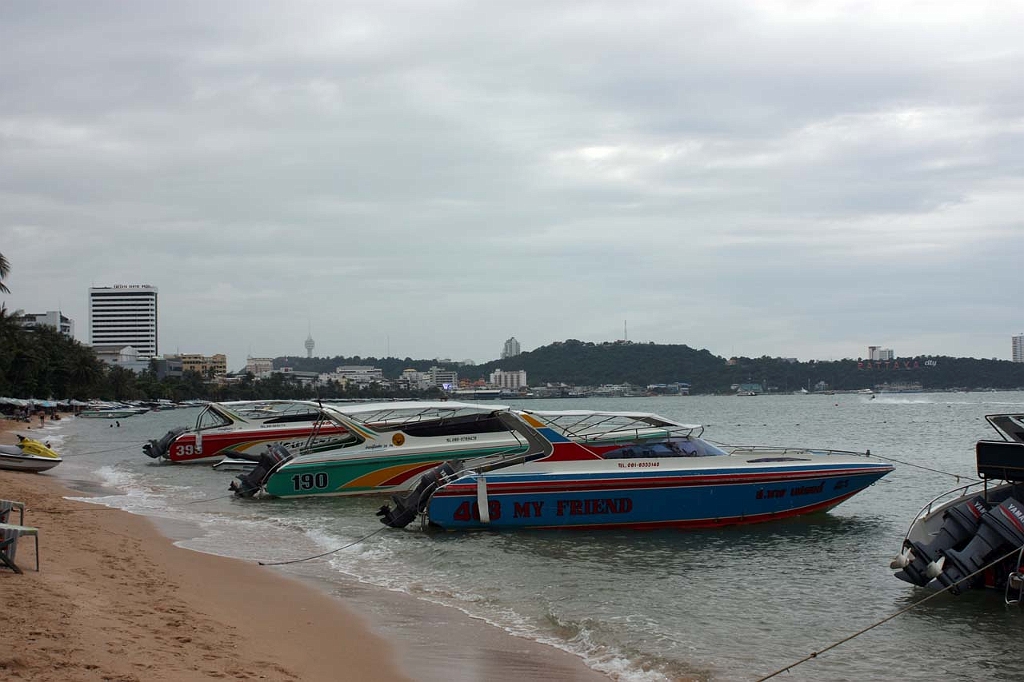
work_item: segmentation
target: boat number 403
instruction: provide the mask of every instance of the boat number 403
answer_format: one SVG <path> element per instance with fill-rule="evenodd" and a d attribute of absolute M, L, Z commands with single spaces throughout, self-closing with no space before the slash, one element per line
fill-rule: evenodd
<path fill-rule="evenodd" d="M 321 472 L 315 474 L 309 473 L 292 475 L 291 479 L 294 491 L 305 491 L 317 489 L 324 489 L 328 487 L 328 474 Z"/>

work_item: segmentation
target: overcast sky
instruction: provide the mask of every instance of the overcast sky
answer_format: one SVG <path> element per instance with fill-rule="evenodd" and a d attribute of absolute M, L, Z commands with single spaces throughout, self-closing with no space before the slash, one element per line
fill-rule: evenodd
<path fill-rule="evenodd" d="M 226 353 L 232 371 L 252 356 L 302 355 L 310 330 L 319 354 L 493 360 L 511 335 L 527 350 L 568 338 L 599 342 L 624 338 L 705 348 L 715 354 L 833 359 L 865 357 L 868 344 L 891 348 L 901 357 L 929 354 L 1009 359 L 1012 335 L 1024 332 L 1021 301 L 1024 241 L 1024 4 L 1018 2 L 738 2 L 530 2 L 51 2 L 7 0 L 0 5 L 0 250 L 11 263 L 7 309 L 62 310 L 76 321 L 76 337 L 88 342 L 87 288 L 141 282 L 159 287 L 160 352 Z"/>

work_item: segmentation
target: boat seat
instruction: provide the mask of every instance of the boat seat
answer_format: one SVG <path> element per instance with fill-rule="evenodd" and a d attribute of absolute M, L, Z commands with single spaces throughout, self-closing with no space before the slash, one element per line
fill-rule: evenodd
<path fill-rule="evenodd" d="M 24 525 L 24 513 L 25 505 L 21 502 L 0 499 L 0 523 L 8 523 L 10 514 L 14 509 L 18 509 L 20 513 L 19 525 Z"/>
<path fill-rule="evenodd" d="M 22 536 L 33 536 L 35 540 L 36 562 L 36 571 L 40 571 L 39 554 L 39 530 L 32 527 L 2 523 L 0 527 L 0 562 L 17 573 L 22 572 L 15 562 L 17 540 Z"/>

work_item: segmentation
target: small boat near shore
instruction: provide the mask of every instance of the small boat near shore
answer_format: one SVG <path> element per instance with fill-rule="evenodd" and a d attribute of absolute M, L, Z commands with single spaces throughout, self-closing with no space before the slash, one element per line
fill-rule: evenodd
<path fill-rule="evenodd" d="M 43 472 L 55 467 L 63 461 L 61 457 L 46 444 L 40 441 L 18 435 L 19 443 L 12 445 L 0 445 L 0 469 L 34 472 Z"/>
<path fill-rule="evenodd" d="M 758 447 L 720 447 L 702 438 L 702 426 L 681 424 L 654 414 L 621 412 L 509 410 L 497 416 L 528 445 L 523 452 L 466 461 L 449 461 L 425 473 L 411 492 L 397 495 L 377 513 L 384 524 L 403 528 L 419 516 L 422 526 L 446 529 L 606 529 L 709 528 L 771 521 L 831 509 L 894 470 L 892 465 L 866 454 L 829 450 Z"/>
<path fill-rule="evenodd" d="M 981 440 L 976 443 L 976 462 L 979 481 L 952 489 L 930 501 L 914 519 L 904 539 L 900 552 L 890 564 L 897 578 L 919 586 L 926 586 L 934 581 L 956 595 L 968 589 L 985 587 L 1002 590 L 1007 603 L 1024 602 L 1024 414 L 997 414 L 984 417 L 1001 436 L 1002 440 Z"/>
<path fill-rule="evenodd" d="M 91 419 L 108 419 L 112 420 L 119 419 L 124 419 L 147 412 L 149 408 L 115 407 L 102 407 L 100 408 L 83 410 L 76 415 L 80 418 Z"/>
<path fill-rule="evenodd" d="M 209 463 L 221 460 L 228 456 L 252 466 L 265 447 L 280 446 L 308 451 L 326 447 L 332 447 L 354 440 L 349 431 L 343 426 L 325 419 L 318 405 L 305 401 L 282 401 L 239 401 L 207 404 L 197 417 L 194 428 L 174 428 L 160 439 L 152 440 L 143 445 L 143 452 L 149 457 L 174 463 Z"/>

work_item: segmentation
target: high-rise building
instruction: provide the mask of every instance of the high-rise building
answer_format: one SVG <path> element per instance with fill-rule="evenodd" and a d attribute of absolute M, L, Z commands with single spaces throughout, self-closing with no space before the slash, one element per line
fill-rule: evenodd
<path fill-rule="evenodd" d="M 313 351 L 315 347 L 315 342 L 310 333 L 305 341 L 304 346 L 307 352 L 307 358 L 312 358 Z"/>
<path fill-rule="evenodd" d="M 501 359 L 511 358 L 520 354 L 520 344 L 513 336 L 504 343 L 501 355 Z"/>
<path fill-rule="evenodd" d="M 1012 337 L 1012 362 L 1024 362 L 1024 334 L 1020 334 Z"/>
<path fill-rule="evenodd" d="M 138 351 L 139 357 L 150 358 L 158 354 L 157 336 L 158 330 L 157 288 L 149 285 L 115 285 L 111 287 L 93 287 L 89 289 L 89 343 L 94 346 L 130 346 Z"/>

